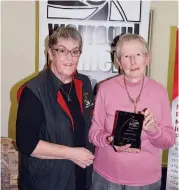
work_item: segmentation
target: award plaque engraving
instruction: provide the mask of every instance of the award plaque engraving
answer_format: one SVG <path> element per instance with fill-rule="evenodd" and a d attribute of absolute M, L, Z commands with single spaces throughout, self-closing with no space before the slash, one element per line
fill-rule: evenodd
<path fill-rule="evenodd" d="M 135 148 L 140 149 L 141 147 L 141 135 L 144 118 L 144 115 L 135 113 L 120 111 L 116 111 L 116 115 L 114 123 L 114 136 L 113 145 L 119 146 L 123 146 L 127 144 L 131 144 L 131 147 L 129 148 Z"/>

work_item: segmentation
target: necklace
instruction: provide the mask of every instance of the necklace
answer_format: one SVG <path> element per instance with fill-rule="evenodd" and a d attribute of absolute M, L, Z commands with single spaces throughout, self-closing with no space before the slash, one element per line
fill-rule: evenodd
<path fill-rule="evenodd" d="M 143 76 L 142 86 L 140 91 L 139 94 L 136 99 L 131 98 L 130 94 L 129 93 L 127 88 L 125 76 L 124 77 L 124 83 L 127 94 L 131 102 L 134 106 L 134 113 L 136 113 L 137 104 L 140 100 L 141 95 L 143 88 L 144 82 L 144 78 Z"/>
<path fill-rule="evenodd" d="M 66 93 L 64 89 L 61 87 L 62 91 L 64 92 L 67 97 L 67 101 L 70 102 L 73 100 L 70 98 L 70 95 L 72 87 L 72 83 L 71 81 L 71 85 L 68 93 Z"/>

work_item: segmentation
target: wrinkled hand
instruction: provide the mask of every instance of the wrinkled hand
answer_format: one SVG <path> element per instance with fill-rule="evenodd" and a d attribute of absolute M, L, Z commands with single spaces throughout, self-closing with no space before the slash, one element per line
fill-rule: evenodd
<path fill-rule="evenodd" d="M 70 160 L 79 166 L 83 168 L 87 168 L 86 167 L 91 165 L 92 164 L 94 159 L 94 155 L 88 150 L 82 147 L 74 147 L 76 148 L 71 148 L 70 151 Z"/>
<path fill-rule="evenodd" d="M 149 109 L 146 109 L 142 111 L 141 114 L 144 114 L 145 118 L 144 119 L 143 126 L 143 130 L 149 132 L 155 132 L 156 130 L 156 122 L 152 113 Z"/>
<path fill-rule="evenodd" d="M 118 152 L 123 152 L 136 153 L 140 152 L 140 150 L 135 148 L 130 148 L 131 144 L 126 144 L 128 145 L 120 146 L 114 146 L 115 150 Z M 111 136 L 112 137 L 108 137 L 108 140 L 111 144 L 113 141 L 113 137 Z"/>

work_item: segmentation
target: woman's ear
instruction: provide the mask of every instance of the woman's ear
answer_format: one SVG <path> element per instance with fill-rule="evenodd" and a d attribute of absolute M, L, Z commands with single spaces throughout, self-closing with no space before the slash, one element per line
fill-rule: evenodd
<path fill-rule="evenodd" d="M 116 57 L 116 61 L 122 71 L 122 67 L 121 63 L 120 58 Z"/>
<path fill-rule="evenodd" d="M 48 49 L 47 53 L 48 51 L 49 60 L 52 61 L 53 61 L 53 56 L 51 48 L 48 48 Z"/>
<path fill-rule="evenodd" d="M 151 56 L 149 52 L 146 56 L 146 66 L 149 66 L 151 58 Z"/>

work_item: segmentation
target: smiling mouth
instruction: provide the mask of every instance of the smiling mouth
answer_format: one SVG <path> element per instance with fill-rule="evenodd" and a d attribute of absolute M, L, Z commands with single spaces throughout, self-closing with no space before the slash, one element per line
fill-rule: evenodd
<path fill-rule="evenodd" d="M 72 67 L 72 64 L 68 65 L 63 65 L 66 67 Z"/>
<path fill-rule="evenodd" d="M 134 68 L 136 69 L 131 69 L 131 71 L 136 71 L 140 69 L 138 68 Z"/>

